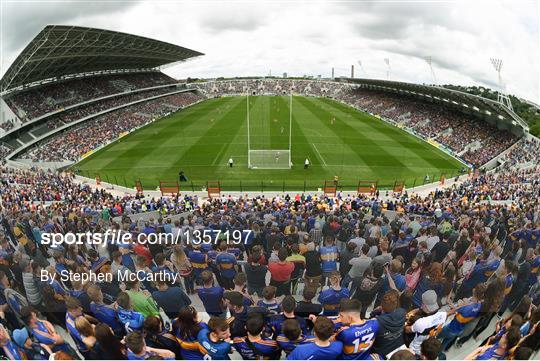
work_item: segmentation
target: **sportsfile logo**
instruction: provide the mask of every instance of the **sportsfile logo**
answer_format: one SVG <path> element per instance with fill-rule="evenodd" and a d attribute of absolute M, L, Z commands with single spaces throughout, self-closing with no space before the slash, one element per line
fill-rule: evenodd
<path fill-rule="evenodd" d="M 184 239 L 187 244 L 197 245 L 204 244 L 217 244 L 224 242 L 231 244 L 238 245 L 242 243 L 246 243 L 252 234 L 252 230 L 236 230 L 232 231 L 208 230 L 200 230 L 180 232 L 175 235 L 170 233 L 140 233 L 135 236 L 128 232 L 108 230 L 102 233 L 84 232 L 86 233 L 42 233 L 42 244 L 54 247 L 65 245 L 78 244 L 100 245 L 103 247 L 113 244 L 118 245 L 130 245 L 135 239 L 138 244 L 180 244 Z"/>

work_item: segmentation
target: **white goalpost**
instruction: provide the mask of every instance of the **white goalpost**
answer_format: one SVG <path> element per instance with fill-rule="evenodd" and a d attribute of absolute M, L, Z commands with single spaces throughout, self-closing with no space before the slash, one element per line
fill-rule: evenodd
<path fill-rule="evenodd" d="M 281 147 L 274 149 L 263 148 L 261 149 L 253 144 L 250 120 L 250 103 L 249 92 L 246 97 L 247 109 L 247 132 L 248 154 L 248 167 L 251 169 L 290 169 L 292 166 L 291 156 L 292 134 L 292 92 L 289 96 L 289 130 L 288 143 L 286 148 Z M 267 135 L 264 137 L 269 137 L 272 135 Z"/>

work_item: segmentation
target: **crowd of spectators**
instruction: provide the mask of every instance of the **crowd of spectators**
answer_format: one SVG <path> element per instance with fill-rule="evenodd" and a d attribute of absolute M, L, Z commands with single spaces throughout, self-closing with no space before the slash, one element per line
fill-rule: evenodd
<path fill-rule="evenodd" d="M 321 96 L 338 97 L 346 91 L 353 88 L 353 86 L 343 83 L 323 81 L 296 79 L 248 79 L 244 80 L 233 80 L 215 81 L 192 84 L 208 96 L 215 96 L 245 94 L 259 95 L 266 94 L 284 94 L 297 93 L 315 96 Z"/>
<path fill-rule="evenodd" d="M 157 89 L 144 91 L 132 94 L 122 95 L 102 101 L 92 103 L 78 107 L 74 109 L 63 112 L 57 115 L 54 115 L 47 119 L 46 124 L 47 128 L 51 130 L 64 125 L 91 115 L 132 102 L 167 93 L 174 91 L 174 89 L 168 88 L 161 88 Z"/>
<path fill-rule="evenodd" d="M 5 101 L 11 107 L 14 112 L 18 113 L 21 120 L 27 121 L 51 112 L 82 102 L 101 97 L 133 90 L 168 84 L 175 84 L 175 80 L 160 72 L 110 75 L 104 75 L 64 81 L 42 86 L 31 90 L 17 93 L 11 96 L 6 97 Z"/>
<path fill-rule="evenodd" d="M 10 359 L 48 359 L 50 354 L 67 359 L 81 355 L 86 359 L 227 359 L 232 352 L 244 359 L 427 359 L 455 359 L 459 347 L 470 349 L 466 359 L 534 359 L 540 347 L 540 168 L 529 165 L 537 159 L 538 142 L 522 140 L 523 145 L 508 153 L 500 169 L 488 174 L 474 174 L 465 182 L 426 195 L 364 196 L 339 194 L 335 199 L 303 194 L 270 197 L 226 196 L 205 201 L 193 196 L 153 198 L 133 195 L 117 196 L 76 181 L 72 175 L 35 169 L 25 170 L 0 167 L 0 286 L 2 290 L 0 321 L 0 352 Z M 127 235 L 125 243 L 90 244 L 50 246 L 44 242 L 44 233 L 105 233 L 108 229 Z M 68 271 L 83 275 L 102 274 L 104 280 L 59 281 L 59 276 Z M 121 274 L 169 275 L 168 280 L 148 278 L 120 281 Z M 168 242 L 144 243 L 153 234 L 173 235 Z M 148 220 L 131 219 L 129 215 L 156 210 Z M 241 230 L 241 242 L 234 242 L 225 235 Z M 203 233 L 213 241 L 197 242 Z M 64 337 L 54 328 L 65 328 Z M 182 102 L 177 96 L 168 104 Z"/>
<path fill-rule="evenodd" d="M 0 128 L 7 132 L 15 127 L 15 122 L 13 120 L 9 120 L 2 123 L 0 123 Z"/>
<path fill-rule="evenodd" d="M 186 93 L 179 93 L 148 101 L 107 113 L 82 123 L 52 136 L 19 156 L 24 159 L 31 159 L 36 162 L 75 161 L 88 152 L 117 139 L 119 135 L 146 124 L 169 113 L 202 99 L 199 95 L 190 92 Z M 88 114 L 99 112 L 95 107 Z M 103 108 L 108 110 L 112 104 Z"/>
<path fill-rule="evenodd" d="M 11 148 L 1 143 L 0 144 L 0 161 L 5 158 L 5 156 L 11 152 L 12 151 Z"/>

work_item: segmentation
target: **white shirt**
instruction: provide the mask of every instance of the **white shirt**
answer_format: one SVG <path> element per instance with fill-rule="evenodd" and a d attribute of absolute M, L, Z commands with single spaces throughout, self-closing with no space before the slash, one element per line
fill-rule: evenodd
<path fill-rule="evenodd" d="M 306 157 L 305 161 L 305 165 L 309 165 L 309 161 Z"/>
<path fill-rule="evenodd" d="M 416 354 L 421 355 L 421 345 L 423 341 L 430 337 L 430 334 L 423 335 L 424 331 L 429 329 L 443 326 L 447 318 L 447 312 L 438 312 L 430 316 L 423 317 L 417 320 L 411 327 L 412 331 L 416 333 L 415 337 L 408 348 L 412 349 Z M 439 333 L 435 332 L 435 336 Z"/>
<path fill-rule="evenodd" d="M 231 157 L 229 160 L 229 164 L 232 164 L 233 163 L 233 159 Z"/>

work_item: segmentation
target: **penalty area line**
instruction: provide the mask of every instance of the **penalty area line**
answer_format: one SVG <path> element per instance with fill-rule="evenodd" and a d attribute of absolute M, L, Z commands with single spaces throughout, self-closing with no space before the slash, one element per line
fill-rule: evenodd
<path fill-rule="evenodd" d="M 327 165 L 324 159 L 317 148 L 315 144 L 313 143 L 312 145 L 318 156 L 321 160 L 322 161 L 324 166 L 328 166 Z"/>

